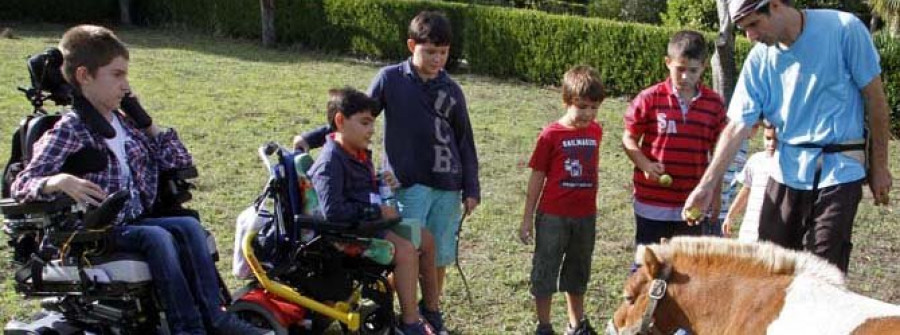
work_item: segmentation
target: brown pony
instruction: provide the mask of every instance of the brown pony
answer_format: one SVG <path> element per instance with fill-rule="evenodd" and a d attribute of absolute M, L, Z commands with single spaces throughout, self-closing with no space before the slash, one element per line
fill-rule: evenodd
<path fill-rule="evenodd" d="M 607 334 L 672 334 L 682 330 L 690 334 L 900 334 L 900 307 L 865 297 L 849 291 L 844 284 L 844 276 L 836 267 L 811 254 L 788 250 L 769 243 L 743 243 L 732 240 L 717 238 L 678 237 L 668 242 L 639 248 L 636 253 L 636 263 L 642 265 L 625 283 L 624 300 L 607 327 Z"/>

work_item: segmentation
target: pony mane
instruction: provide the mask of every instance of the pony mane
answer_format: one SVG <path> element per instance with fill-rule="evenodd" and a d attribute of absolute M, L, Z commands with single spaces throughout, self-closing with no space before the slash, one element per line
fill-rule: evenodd
<path fill-rule="evenodd" d="M 767 274 L 778 275 L 810 276 L 821 280 L 834 286 L 845 287 L 845 278 L 838 268 L 824 260 L 809 253 L 790 250 L 768 242 L 762 242 L 746 243 L 731 239 L 711 237 L 694 237 L 683 236 L 673 238 L 667 243 L 642 246 L 637 249 L 635 259 L 637 264 L 643 264 L 644 247 L 650 248 L 661 261 L 671 266 L 678 258 L 723 258 L 755 268 L 762 268 Z"/>

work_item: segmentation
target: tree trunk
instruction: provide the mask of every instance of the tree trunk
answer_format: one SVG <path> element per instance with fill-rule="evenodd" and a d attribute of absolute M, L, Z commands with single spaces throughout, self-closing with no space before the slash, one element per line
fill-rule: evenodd
<path fill-rule="evenodd" d="M 889 36 L 896 38 L 900 37 L 900 13 L 893 15 L 887 20 L 890 22 L 887 27 L 888 29 Z"/>
<path fill-rule="evenodd" d="M 274 22 L 275 18 L 275 0 L 260 0 L 261 12 L 261 21 L 262 43 L 264 47 L 274 47 L 276 40 L 276 34 Z"/>
<path fill-rule="evenodd" d="M 870 23 L 869 26 L 870 34 L 874 34 L 878 30 L 881 21 L 879 15 L 873 11 L 871 13 Z"/>
<path fill-rule="evenodd" d="M 119 0 L 120 16 L 120 21 L 122 25 L 131 25 L 130 4 L 132 0 Z"/>
<path fill-rule="evenodd" d="M 727 105 L 731 98 L 737 78 L 737 72 L 735 64 L 735 45 L 734 28 L 727 11 L 727 0 L 717 0 L 717 8 L 719 20 L 719 29 L 718 36 L 715 42 L 715 52 L 711 60 L 713 83 L 714 90 L 720 94 L 724 99 Z"/>

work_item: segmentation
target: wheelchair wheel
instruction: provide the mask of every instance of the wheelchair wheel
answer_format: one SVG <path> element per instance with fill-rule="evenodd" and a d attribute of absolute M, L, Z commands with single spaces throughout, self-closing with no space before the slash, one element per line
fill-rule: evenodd
<path fill-rule="evenodd" d="M 365 300 L 359 309 L 361 321 L 360 329 L 357 333 L 361 335 L 388 335 L 393 334 L 394 326 L 393 306 L 381 306 L 373 301 Z"/>
<path fill-rule="evenodd" d="M 254 326 L 273 330 L 276 335 L 289 335 L 288 329 L 280 324 L 272 313 L 258 304 L 242 301 L 238 301 L 228 307 L 228 312 L 234 314 L 244 321 L 246 321 Z"/>

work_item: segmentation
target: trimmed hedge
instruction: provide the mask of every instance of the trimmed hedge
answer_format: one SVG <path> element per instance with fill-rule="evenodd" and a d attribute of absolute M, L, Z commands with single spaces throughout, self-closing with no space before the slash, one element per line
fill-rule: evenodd
<path fill-rule="evenodd" d="M 0 20 L 10 20 L 23 21 L 36 20 L 54 22 L 104 22 L 118 19 L 118 0 L 80 0 L 76 1 L 70 0 L 0 0 Z"/>
<path fill-rule="evenodd" d="M 562 73 L 574 64 L 589 64 L 599 68 L 611 95 L 634 95 L 642 89 L 665 78 L 667 74 L 663 62 L 667 41 L 676 28 L 619 22 L 601 19 L 556 15 L 534 11 L 447 2 L 390 0 L 276 0 L 276 31 L 281 44 L 298 43 L 314 48 L 396 61 L 409 56 L 404 41 L 409 20 L 420 10 L 431 9 L 444 11 L 453 22 L 454 34 L 451 51 L 451 59 L 465 59 L 474 72 L 503 77 L 510 77 L 543 84 L 558 84 Z M 241 0 L 132 0 L 134 21 L 142 24 L 183 26 L 229 36 L 256 38 L 260 36 L 259 1 Z M 61 22 L 110 21 L 118 17 L 118 0 L 45 0 L 38 2 L 27 0 L 5 0 L 0 3 L 0 19 L 20 20 L 30 18 Z M 900 42 L 880 35 L 875 38 L 882 57 L 883 76 L 892 112 L 895 133 L 900 133 Z M 751 45 L 744 38 L 739 38 L 736 46 L 737 64 L 741 64 Z M 707 33 L 711 51 L 714 33 Z"/>
<path fill-rule="evenodd" d="M 879 50 L 881 58 L 882 74 L 882 79 L 884 83 L 884 89 L 888 99 L 888 103 L 891 109 L 891 118 L 892 132 L 896 137 L 900 137 L 900 39 L 892 38 L 885 33 L 879 33 L 874 36 L 875 45 Z"/>

